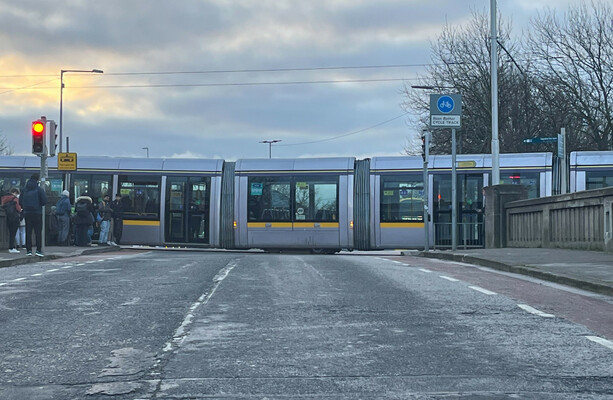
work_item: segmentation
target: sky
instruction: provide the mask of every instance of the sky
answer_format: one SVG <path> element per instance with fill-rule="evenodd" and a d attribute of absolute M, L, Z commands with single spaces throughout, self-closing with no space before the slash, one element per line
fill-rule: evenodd
<path fill-rule="evenodd" d="M 274 158 L 351 156 L 361 158 L 403 154 L 404 147 L 416 143 L 420 130 L 415 117 L 401 109 L 403 85 L 413 85 L 431 59 L 431 45 L 446 23 L 459 27 L 470 19 L 473 11 L 489 14 L 491 0 L 103 0 L 0 0 L 0 133 L 16 155 L 31 153 L 30 123 L 43 115 L 60 123 L 60 70 L 104 70 L 104 74 L 65 72 L 62 104 L 63 150 L 69 137 L 69 150 L 80 155 L 167 158 L 171 157 L 236 159 L 269 157 L 269 145 L 260 141 L 281 140 L 270 147 Z M 529 20 L 548 7 L 562 14 L 574 0 L 497 0 L 499 14 L 512 21 L 514 34 L 529 28 Z"/>

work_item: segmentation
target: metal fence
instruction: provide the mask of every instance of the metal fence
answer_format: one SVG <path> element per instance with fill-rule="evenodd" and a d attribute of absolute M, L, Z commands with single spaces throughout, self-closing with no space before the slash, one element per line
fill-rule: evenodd
<path fill-rule="evenodd" d="M 469 248 L 483 248 L 485 243 L 484 236 L 484 224 L 481 222 L 464 222 L 462 223 L 457 223 L 457 244 L 458 248 L 468 249 Z M 452 248 L 452 222 L 446 222 L 444 223 L 434 223 L 434 248 Z"/>

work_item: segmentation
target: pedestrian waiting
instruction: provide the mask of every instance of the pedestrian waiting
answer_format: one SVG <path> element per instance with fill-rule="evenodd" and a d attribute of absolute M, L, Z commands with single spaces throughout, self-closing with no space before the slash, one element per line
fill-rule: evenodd
<path fill-rule="evenodd" d="M 7 225 L 9 234 L 9 253 L 20 253 L 16 248 L 16 236 L 19 226 L 21 218 L 21 207 L 19 204 L 19 190 L 16 188 L 12 188 L 9 194 L 2 196 L 0 203 L 5 212 Z"/>

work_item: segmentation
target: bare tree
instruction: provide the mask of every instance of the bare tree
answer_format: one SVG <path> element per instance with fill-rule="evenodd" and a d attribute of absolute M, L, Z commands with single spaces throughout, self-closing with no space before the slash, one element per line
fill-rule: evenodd
<path fill-rule="evenodd" d="M 538 65 L 534 70 L 540 90 L 542 105 L 547 113 L 556 119 L 553 123 L 572 127 L 571 148 L 589 148 L 601 150 L 613 150 L 613 13 L 610 3 L 601 1 L 593 1 L 589 4 L 583 3 L 571 9 L 561 19 L 551 10 L 539 16 L 531 22 L 533 30 L 529 41 L 530 49 Z"/>
<path fill-rule="evenodd" d="M 0 135 L 0 155 L 9 155 L 13 154 L 13 150 L 8 142 L 7 138 L 3 135 Z"/>
<path fill-rule="evenodd" d="M 489 17 L 484 14 L 474 13 L 468 25 L 459 28 L 446 25 L 436 42 L 432 44 L 432 64 L 427 70 L 426 76 L 422 77 L 420 86 L 433 87 L 435 92 L 454 92 L 462 94 L 463 100 L 462 128 L 459 132 L 458 153 L 489 153 L 491 148 L 491 101 L 490 40 Z M 517 62 L 522 53 L 518 42 L 510 37 L 510 24 L 501 20 L 499 28 L 500 35 L 498 39 L 501 53 L 498 73 L 499 79 L 499 132 L 501 152 L 536 150 L 523 145 L 522 138 L 534 136 L 539 127 L 535 121 L 540 121 L 536 114 L 540 113 L 540 108 L 535 106 L 533 98 L 536 88 L 532 85 L 530 76 L 526 72 L 530 65 L 520 66 Z M 403 107 L 419 113 L 422 117 L 423 126 L 427 125 L 429 103 L 424 91 L 405 86 Z M 432 142 L 432 153 L 450 153 L 450 142 L 447 134 L 434 134 Z"/>

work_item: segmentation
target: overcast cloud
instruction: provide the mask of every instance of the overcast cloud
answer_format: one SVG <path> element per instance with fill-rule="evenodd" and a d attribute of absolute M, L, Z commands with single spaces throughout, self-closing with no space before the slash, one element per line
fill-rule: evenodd
<path fill-rule="evenodd" d="M 16 154 L 30 153 L 30 122 L 42 115 L 59 123 L 60 69 L 104 69 L 104 74 L 65 74 L 63 135 L 70 137 L 70 150 L 82 155 L 145 156 L 147 146 L 151 157 L 251 158 L 268 156 L 268 146 L 257 142 L 276 138 L 283 141 L 273 147 L 273 157 L 400 155 L 407 139 L 418 134 L 410 115 L 402 116 L 400 89 L 424 69 L 419 66 L 430 61 L 430 40 L 434 40 L 444 24 L 464 24 L 473 10 L 489 13 L 489 0 L 183 0 L 179 1 L 145 0 L 60 0 L 0 0 L 0 134 L 5 136 Z M 498 0 L 499 13 L 513 21 L 514 33 L 520 35 L 530 19 L 546 6 L 564 13 L 572 0 Z M 287 70 L 344 66 L 386 66 L 409 65 L 395 68 Z M 149 74 L 145 73 L 190 72 L 181 74 Z M 370 82 L 339 82 L 365 80 Z"/>

